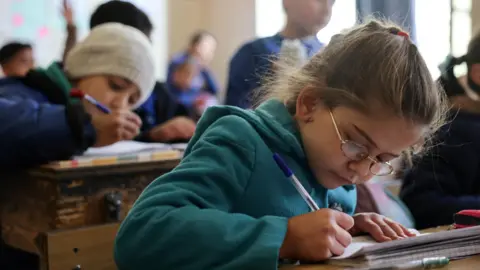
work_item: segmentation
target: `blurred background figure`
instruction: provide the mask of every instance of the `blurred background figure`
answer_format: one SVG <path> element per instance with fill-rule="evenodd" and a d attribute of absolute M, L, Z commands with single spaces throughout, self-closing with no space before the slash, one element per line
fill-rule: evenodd
<path fill-rule="evenodd" d="M 34 63 L 33 50 L 31 45 L 27 43 L 11 42 L 4 45 L 0 50 L 0 64 L 2 73 L 6 77 L 21 77 L 25 76 L 28 71 L 34 67 Z"/>
<path fill-rule="evenodd" d="M 278 33 L 273 36 L 262 38 L 246 43 L 238 50 L 231 60 L 229 70 L 229 74 L 226 98 L 226 104 L 240 107 L 247 108 L 251 105 L 249 101 L 253 90 L 259 87 L 264 76 L 272 72 L 272 61 L 280 54 L 288 58 L 287 63 L 294 59 L 295 63 L 300 63 L 312 56 L 325 45 L 319 41 L 316 35 L 322 29 L 329 23 L 331 17 L 334 0 L 283 0 L 283 7 L 287 18 L 283 29 Z"/>
<path fill-rule="evenodd" d="M 212 34 L 204 30 L 200 30 L 191 36 L 188 48 L 185 51 L 174 56 L 169 65 L 167 79 L 167 88 L 176 96 L 177 100 L 187 108 L 192 109 L 199 115 L 208 107 L 217 103 L 215 96 L 218 91 L 218 85 L 211 71 L 208 66 L 214 57 L 217 45 L 217 41 Z"/>

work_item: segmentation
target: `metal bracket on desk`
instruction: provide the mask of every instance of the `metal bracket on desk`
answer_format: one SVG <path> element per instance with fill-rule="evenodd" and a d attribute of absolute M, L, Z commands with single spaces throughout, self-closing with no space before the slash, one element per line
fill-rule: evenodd
<path fill-rule="evenodd" d="M 104 199 L 105 197 L 106 215 L 107 221 L 113 222 L 114 221 L 120 221 L 121 217 L 120 218 L 122 203 L 122 194 L 119 192 L 110 192 L 106 194 L 105 195 Z"/>
<path fill-rule="evenodd" d="M 75 266 L 72 270 L 81 270 L 81 264 L 80 266 L 79 264 Z M 79 248 L 74 248 L 73 251 L 76 255 L 77 254 L 79 250 L 77 249 Z"/>

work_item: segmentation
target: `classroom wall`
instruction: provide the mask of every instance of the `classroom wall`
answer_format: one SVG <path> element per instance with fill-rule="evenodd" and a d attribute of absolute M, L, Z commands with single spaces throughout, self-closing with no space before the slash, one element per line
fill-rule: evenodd
<path fill-rule="evenodd" d="M 216 56 L 211 65 L 213 70 L 217 76 L 220 86 L 223 91 L 219 94 L 219 98 L 223 100 L 225 93 L 224 91 L 227 83 L 228 71 L 228 66 L 231 58 L 241 44 L 255 37 L 255 0 L 243 0 L 239 1 L 233 0 L 208 0 L 210 8 L 205 14 L 206 18 L 205 24 L 205 28 L 213 33 L 217 37 L 220 42 L 218 47 Z M 206 0 L 197 0 L 201 2 Z"/>
<path fill-rule="evenodd" d="M 472 0 L 472 11 L 471 15 L 472 23 L 472 36 L 478 32 L 479 30 L 480 32 L 480 1 L 476 0 Z"/>

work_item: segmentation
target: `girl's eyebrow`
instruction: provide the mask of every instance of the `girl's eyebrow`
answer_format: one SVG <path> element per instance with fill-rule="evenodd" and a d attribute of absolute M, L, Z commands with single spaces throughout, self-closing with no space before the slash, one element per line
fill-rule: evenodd
<path fill-rule="evenodd" d="M 377 145 L 369 135 L 364 131 L 357 126 L 353 124 L 352 125 L 357 132 L 366 140 L 373 146 L 378 149 L 378 147 Z M 399 154 L 389 153 L 385 153 L 386 155 L 390 155 L 395 158 L 399 157 L 401 155 Z"/>

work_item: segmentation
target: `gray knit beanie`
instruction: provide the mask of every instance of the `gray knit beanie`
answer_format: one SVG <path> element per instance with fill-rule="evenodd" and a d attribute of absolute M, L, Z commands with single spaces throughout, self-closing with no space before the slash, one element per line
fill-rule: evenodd
<path fill-rule="evenodd" d="M 93 75 L 112 75 L 122 77 L 129 80 L 139 87 L 141 94 L 139 101 L 134 107 L 140 106 L 150 95 L 153 89 L 155 82 L 155 71 L 153 51 L 151 43 L 143 33 L 135 28 L 118 23 L 106 23 L 93 28 L 89 34 L 85 39 L 74 46 L 67 56 L 64 65 L 65 71 L 71 79 L 76 79 Z"/>

